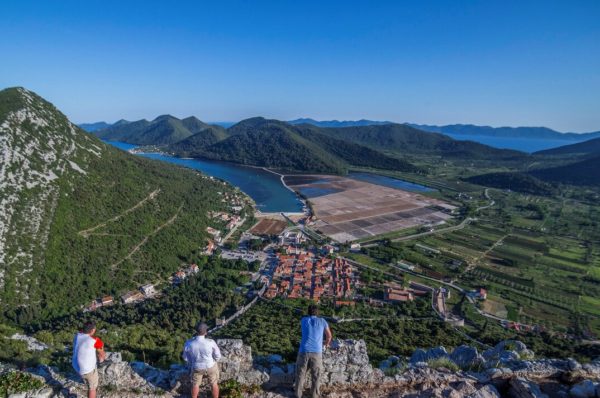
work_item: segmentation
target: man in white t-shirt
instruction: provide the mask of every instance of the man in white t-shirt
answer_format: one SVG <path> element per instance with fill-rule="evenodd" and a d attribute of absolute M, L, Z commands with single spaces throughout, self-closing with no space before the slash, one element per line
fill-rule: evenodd
<path fill-rule="evenodd" d="M 192 385 L 191 394 L 191 398 L 197 398 L 204 374 L 208 377 L 212 392 L 212 398 L 219 398 L 219 385 L 218 387 L 219 371 L 217 361 L 222 357 L 219 348 L 214 340 L 206 338 L 208 327 L 205 323 L 201 322 L 196 325 L 197 336 L 186 341 L 183 353 L 183 358 L 189 367 Z"/>
<path fill-rule="evenodd" d="M 100 362 L 104 361 L 105 357 L 104 344 L 99 338 L 93 336 L 96 331 L 96 325 L 92 322 L 86 322 L 83 327 L 82 331 L 76 334 L 73 344 L 73 349 L 72 366 L 83 379 L 88 389 L 88 398 L 96 398 L 96 392 L 98 385 L 97 357 Z"/>

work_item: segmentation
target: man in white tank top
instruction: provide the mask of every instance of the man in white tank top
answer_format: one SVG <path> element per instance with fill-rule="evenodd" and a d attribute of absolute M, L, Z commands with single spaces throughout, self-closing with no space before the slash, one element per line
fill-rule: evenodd
<path fill-rule="evenodd" d="M 83 379 L 88 389 L 88 398 L 96 398 L 96 391 L 99 383 L 97 367 L 97 357 L 100 362 L 104 361 L 105 357 L 104 344 L 99 338 L 93 336 L 96 331 L 96 325 L 92 322 L 86 322 L 83 327 L 82 331 L 75 336 L 73 344 L 73 349 L 72 366 Z"/>

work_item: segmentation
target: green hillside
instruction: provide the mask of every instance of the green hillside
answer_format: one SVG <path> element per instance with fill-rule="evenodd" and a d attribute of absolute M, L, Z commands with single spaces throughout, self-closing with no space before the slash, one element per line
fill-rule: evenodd
<path fill-rule="evenodd" d="M 473 176 L 465 179 L 465 181 L 476 184 L 501 189 L 505 189 L 518 192 L 545 196 L 552 195 L 556 190 L 549 184 L 542 181 L 528 174 L 515 172 L 501 172 L 499 173 L 491 173 Z"/>
<path fill-rule="evenodd" d="M 285 122 L 257 117 L 244 120 L 226 129 L 206 124 L 193 117 L 180 120 L 164 115 L 152 122 L 142 121 L 117 123 L 109 128 L 94 133 L 102 138 L 138 144 L 166 146 L 166 150 L 180 157 L 192 157 L 226 161 L 291 171 L 330 173 L 345 173 L 350 166 L 407 172 L 424 172 L 403 157 L 410 155 L 433 155 L 462 162 L 483 161 L 521 161 L 527 159 L 528 155 L 517 151 L 498 149 L 470 141 L 458 141 L 440 134 L 425 132 L 406 125 L 395 124 L 377 125 L 364 125 L 340 128 L 325 128 L 307 124 L 293 125 Z M 164 127 L 167 122 L 171 128 Z"/>
<path fill-rule="evenodd" d="M 335 138 L 346 140 L 380 150 L 390 151 L 405 154 L 409 153 L 413 154 L 418 153 L 439 155 L 444 157 L 464 159 L 494 159 L 511 160 L 526 157 L 524 153 L 512 150 L 498 149 L 471 141 L 458 141 L 444 135 L 422 131 L 407 125 L 395 124 L 358 126 L 339 128 L 321 128 L 320 132 Z M 314 129 L 314 126 L 306 125 L 300 125 L 300 129 Z"/>
<path fill-rule="evenodd" d="M 228 203 L 222 202 L 220 193 L 233 189 L 192 171 L 134 156 L 107 145 L 70 123 L 67 118 L 49 103 L 33 93 L 20 88 L 0 91 L 0 143 L 4 149 L 4 161 L 0 165 L 0 204 L 3 210 L 0 217 L 0 317 L 22 324 L 58 316 L 78 309 L 82 305 L 103 294 L 118 295 L 143 283 L 163 280 L 205 244 L 207 226 L 219 227 L 206 216 L 209 211 L 227 209 Z"/>
<path fill-rule="evenodd" d="M 193 135 L 209 130 L 214 132 L 219 138 L 219 139 L 223 139 L 227 137 L 226 129 L 217 125 L 211 125 L 203 122 L 194 116 L 191 116 L 180 120 L 181 122 L 190 132 Z"/>
<path fill-rule="evenodd" d="M 585 154 L 600 154 L 600 138 L 595 138 L 590 140 L 574 144 L 561 146 L 556 148 L 552 148 L 547 150 L 539 151 L 534 154 L 539 155 L 562 155 Z"/>
<path fill-rule="evenodd" d="M 331 153 L 337 157 L 354 166 L 374 168 L 410 172 L 424 172 L 422 170 L 405 160 L 385 155 L 381 152 L 368 147 L 351 142 L 334 138 L 322 133 L 321 129 L 310 129 L 302 128 L 298 133 L 306 139 Z"/>
<path fill-rule="evenodd" d="M 243 121 L 228 129 L 230 137 L 217 143 L 198 150 L 197 156 L 204 157 L 209 159 L 229 161 L 245 164 L 268 167 L 285 170 L 333 173 L 342 173 L 346 170 L 344 163 L 326 151 L 295 133 L 292 127 L 282 122 L 266 120 L 261 118 Z"/>
<path fill-rule="evenodd" d="M 94 131 L 93 134 L 102 139 L 125 142 L 140 145 L 168 145 L 182 140 L 207 128 L 209 126 L 192 117 L 181 120 L 170 115 L 162 115 L 151 121 L 142 120 L 131 122 L 124 121 L 118 122 L 107 128 Z"/>
<path fill-rule="evenodd" d="M 554 167 L 547 167 L 519 172 L 489 173 L 470 177 L 465 179 L 465 181 L 481 185 L 503 189 L 508 189 L 519 192 L 540 195 L 551 195 L 556 193 L 556 184 L 560 184 L 593 187 L 600 187 L 600 156 L 593 157 Z"/>
<path fill-rule="evenodd" d="M 414 172 L 420 169 L 401 159 L 391 157 L 371 148 L 325 135 L 318 128 L 310 129 L 305 128 L 301 129 L 284 122 L 259 118 L 250 118 L 227 129 L 228 138 L 212 143 L 219 138 L 218 131 L 207 131 L 170 146 L 169 150 L 179 156 L 198 157 L 280 169 L 284 170 L 329 173 L 344 173 L 350 165 L 356 166 Z"/>
<path fill-rule="evenodd" d="M 225 139 L 229 137 L 228 132 L 224 129 L 217 126 L 211 126 L 207 125 L 207 127 L 187 138 L 170 145 L 168 149 L 181 157 L 203 157 L 204 149 L 209 146 Z M 182 122 L 186 120 L 188 119 L 183 119 Z"/>
<path fill-rule="evenodd" d="M 568 164 L 561 166 L 535 170 L 528 173 L 544 181 L 556 183 L 575 185 L 600 187 L 600 156 L 594 156 L 594 157 Z"/>

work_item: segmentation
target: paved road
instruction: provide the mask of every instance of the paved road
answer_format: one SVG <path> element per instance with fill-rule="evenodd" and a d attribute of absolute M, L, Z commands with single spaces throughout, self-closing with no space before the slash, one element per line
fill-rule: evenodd
<path fill-rule="evenodd" d="M 223 239 L 222 242 L 225 243 L 238 228 L 242 225 L 243 225 L 246 220 L 246 218 L 243 218 L 235 225 Z"/>
<path fill-rule="evenodd" d="M 492 207 L 494 204 L 495 206 L 495 200 L 492 199 L 489 194 L 489 188 L 486 188 L 484 192 L 485 197 L 490 201 L 490 203 L 484 206 L 480 207 L 475 210 L 475 212 L 479 212 L 479 211 Z"/>

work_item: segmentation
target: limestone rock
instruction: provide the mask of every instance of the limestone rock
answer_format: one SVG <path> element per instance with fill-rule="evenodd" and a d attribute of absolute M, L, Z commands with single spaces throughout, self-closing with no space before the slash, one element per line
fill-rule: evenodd
<path fill-rule="evenodd" d="M 323 355 L 324 379 L 328 384 L 336 385 L 345 384 L 376 383 L 382 380 L 384 376 L 382 371 L 378 369 L 374 369 L 369 362 L 369 358 L 367 352 L 366 343 L 362 340 L 335 340 L 331 348 L 325 351 Z"/>
<path fill-rule="evenodd" d="M 568 361 L 568 366 L 569 370 L 574 371 L 578 370 L 582 368 L 581 364 L 574 359 L 572 358 L 570 358 L 566 361 Z"/>
<path fill-rule="evenodd" d="M 243 341 L 239 339 L 219 339 L 216 342 L 220 349 L 223 358 L 219 362 L 222 380 L 234 379 L 243 384 L 252 385 L 260 385 L 268 380 L 268 374 L 265 370 L 254 369 L 254 365 L 250 346 L 243 345 Z"/>
<path fill-rule="evenodd" d="M 537 384 L 531 381 L 525 379 L 521 377 L 517 377 L 510 380 L 510 396 L 514 398 L 548 398 L 548 395 L 542 392 Z"/>
<path fill-rule="evenodd" d="M 34 390 L 25 392 L 9 394 L 7 398 L 52 398 L 56 396 L 52 388 L 46 386 L 38 390 Z"/>
<path fill-rule="evenodd" d="M 485 385 L 485 386 L 478 390 L 474 393 L 467 396 L 467 398 L 500 398 L 501 396 L 498 391 L 494 386 L 490 385 Z"/>
<path fill-rule="evenodd" d="M 521 359 L 533 359 L 534 355 L 533 351 L 529 350 L 524 343 L 517 340 L 505 340 L 497 344 L 494 348 L 484 351 L 483 354 L 484 359 L 489 363 L 499 362 L 500 363 L 505 363 Z"/>
<path fill-rule="evenodd" d="M 533 355 L 521 342 L 503 342 L 480 355 L 476 349 L 466 346 L 457 347 L 449 356 L 443 346 L 413 353 L 411 365 L 406 369 L 403 358 L 391 357 L 381 363 L 383 369 L 375 369 L 370 365 L 365 341 L 336 340 L 331 348 L 323 354 L 323 398 L 389 398 L 393 397 L 494 398 L 500 396 L 499 391 L 516 398 L 544 398 L 546 393 L 554 397 L 600 397 L 600 385 L 595 381 L 600 380 L 600 360 L 582 365 L 571 359 L 529 359 Z M 160 369 L 141 362 L 123 362 L 119 353 L 108 353 L 106 362 L 99 366 L 100 383 L 99 398 L 136 398 L 160 396 L 166 398 L 185 396 L 189 390 L 189 377 L 187 367 L 176 363 L 168 369 Z M 249 398 L 280 398 L 293 396 L 292 387 L 295 376 L 295 364 L 284 362 L 282 357 L 274 356 L 253 358 L 251 349 L 240 340 L 218 340 L 223 357 L 219 362 L 222 381 L 233 379 L 244 385 L 257 385 L 263 388 Z M 60 372 L 47 365 L 27 370 L 45 382 L 45 388 L 17 395 L 10 398 L 85 398 L 85 388 L 79 376 Z M 426 361 L 447 357 L 465 369 L 483 361 L 495 361 L 499 366 L 491 367 L 479 372 L 429 368 Z M 0 364 L 0 373 L 15 368 Z"/>
<path fill-rule="evenodd" d="M 577 384 L 572 387 L 569 392 L 571 397 L 576 398 L 592 398 L 596 396 L 596 389 L 599 383 L 595 383 L 590 380 L 585 380 Z"/>
<path fill-rule="evenodd" d="M 419 362 L 426 362 L 444 357 L 448 357 L 448 353 L 444 347 L 440 346 L 426 350 L 420 349 L 415 350 L 413 354 L 410 359 L 410 364 L 415 364 Z"/>
<path fill-rule="evenodd" d="M 469 368 L 473 367 L 478 366 L 484 363 L 484 358 L 478 352 L 477 348 L 468 346 L 467 345 L 463 345 L 454 349 L 454 350 L 450 355 L 450 359 L 460 367 L 463 368 Z"/>

